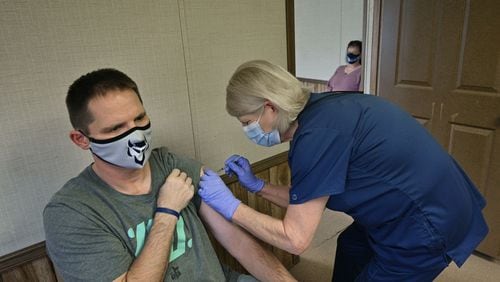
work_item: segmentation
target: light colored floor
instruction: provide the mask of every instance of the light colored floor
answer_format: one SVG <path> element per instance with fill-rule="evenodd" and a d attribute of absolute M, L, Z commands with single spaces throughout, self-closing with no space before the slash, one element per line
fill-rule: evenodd
<path fill-rule="evenodd" d="M 353 221 L 350 217 L 342 213 L 327 210 L 324 214 L 322 220 L 315 237 L 309 249 L 301 255 L 300 263 L 295 266 L 291 269 L 291 273 L 300 281 L 309 282 L 313 282 L 331 281 L 332 268 L 338 234 Z M 467 281 L 482 282 L 500 282 L 500 262 L 493 262 L 481 257 L 472 255 L 460 269 L 452 264 L 434 281 L 443 282 L 463 282 Z"/>

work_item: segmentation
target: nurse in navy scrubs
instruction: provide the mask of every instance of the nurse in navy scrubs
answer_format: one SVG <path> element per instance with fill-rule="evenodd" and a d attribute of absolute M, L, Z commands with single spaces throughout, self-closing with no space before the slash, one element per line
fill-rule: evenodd
<path fill-rule="evenodd" d="M 250 61 L 240 66 L 233 75 L 227 88 L 226 106 L 228 113 L 240 121 L 245 134 L 258 145 L 271 146 L 290 140 L 289 161 L 291 172 L 291 187 L 280 186 L 264 182 L 252 173 L 248 160 L 238 155 L 231 156 L 226 162 L 226 173 L 237 175 L 241 184 L 250 191 L 288 209 L 282 220 L 258 212 L 240 202 L 230 191 L 215 172 L 207 170 L 201 180 L 199 194 L 206 203 L 230 220 L 264 241 L 295 254 L 301 254 L 309 245 L 316 231 L 325 208 L 344 212 L 353 217 L 354 223 L 339 236 L 333 276 L 333 281 L 432 281 L 452 260 L 460 267 L 489 231 L 482 214 L 485 201 L 469 178 L 454 160 L 433 138 L 426 130 L 407 113 L 391 103 L 373 95 L 353 94 L 309 93 L 296 78 L 280 67 L 265 61 Z"/>

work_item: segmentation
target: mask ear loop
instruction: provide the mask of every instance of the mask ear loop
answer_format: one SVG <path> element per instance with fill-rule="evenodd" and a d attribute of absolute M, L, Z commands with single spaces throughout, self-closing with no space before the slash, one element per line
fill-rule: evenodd
<path fill-rule="evenodd" d="M 261 118 L 262 117 L 265 110 L 265 105 L 266 107 L 265 103 L 262 107 L 262 111 L 260 115 L 259 116 L 259 117 L 256 122 L 259 126 L 262 130 L 262 127 L 259 122 L 260 122 Z M 275 129 L 273 125 L 273 130 Z"/>
<path fill-rule="evenodd" d="M 92 138 L 86 134 L 80 129 L 76 130 L 79 132 L 88 139 L 89 139 L 90 145 L 89 144 L 89 149 L 92 154 L 96 156 L 100 159 L 106 162 L 108 161 L 106 161 L 93 152 L 91 144 L 92 140 Z"/>
<path fill-rule="evenodd" d="M 82 130 L 78 129 L 77 131 L 81 133 L 83 135 L 88 138 L 91 138 L 85 134 Z"/>
<path fill-rule="evenodd" d="M 256 122 L 260 125 L 259 121 L 260 123 L 261 118 L 263 115 L 265 109 L 265 105 L 263 105 L 262 108 L 262 110 L 259 116 L 259 117 Z"/>
<path fill-rule="evenodd" d="M 83 132 L 83 131 L 79 129 L 76 131 L 78 131 L 88 139 L 89 139 L 90 142 L 93 142 L 94 139 Z"/>

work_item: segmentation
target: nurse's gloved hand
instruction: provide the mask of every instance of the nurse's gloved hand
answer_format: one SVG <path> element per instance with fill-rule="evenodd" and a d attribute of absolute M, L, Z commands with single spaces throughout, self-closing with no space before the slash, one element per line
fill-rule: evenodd
<path fill-rule="evenodd" d="M 217 173 L 209 169 L 205 169 L 204 174 L 200 179 L 198 193 L 202 200 L 211 207 L 222 215 L 228 220 L 232 219 L 234 213 L 241 202 L 241 201 L 234 197 L 232 193 L 222 180 Z"/>
<path fill-rule="evenodd" d="M 240 182 L 246 189 L 253 193 L 261 191 L 265 185 L 265 182 L 261 179 L 257 178 L 252 172 L 250 164 L 248 160 L 242 156 L 237 155 L 233 155 L 225 161 L 225 167 L 224 167 L 226 174 L 231 176 L 233 173 L 237 175 Z"/>

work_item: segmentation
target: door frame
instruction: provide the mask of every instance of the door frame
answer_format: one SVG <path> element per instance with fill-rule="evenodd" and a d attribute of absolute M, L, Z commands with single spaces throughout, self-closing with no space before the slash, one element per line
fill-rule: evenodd
<path fill-rule="evenodd" d="M 295 76 L 296 74 L 295 51 L 295 25 L 294 0 L 285 0 L 286 33 L 287 55 L 287 68 L 290 73 Z"/>
<path fill-rule="evenodd" d="M 382 0 L 366 0 L 364 7 L 365 12 L 364 23 L 364 40 L 365 44 L 364 53 L 365 58 L 364 77 L 364 92 L 371 94 L 378 95 L 378 85 L 379 59 L 380 53 L 379 51 L 381 19 L 381 14 Z"/>
<path fill-rule="evenodd" d="M 382 0 L 365 0 L 363 7 L 363 40 L 364 44 L 362 58 L 365 63 L 363 66 L 362 81 L 364 88 L 364 93 L 377 95 L 378 91 L 377 87 L 378 73 L 379 43 Z M 295 19 L 294 0 L 285 0 L 286 28 L 287 62 L 287 68 L 289 72 L 295 76 L 296 74 L 295 47 Z"/>

